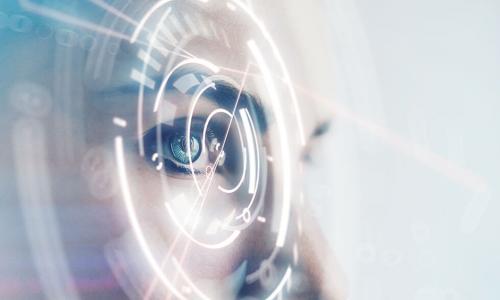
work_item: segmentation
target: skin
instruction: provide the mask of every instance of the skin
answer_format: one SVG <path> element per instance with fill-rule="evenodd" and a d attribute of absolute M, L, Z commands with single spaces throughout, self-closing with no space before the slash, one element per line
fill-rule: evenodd
<path fill-rule="evenodd" d="M 188 192 L 193 190 L 192 181 L 188 178 L 182 178 L 158 173 L 131 149 L 126 154 L 126 161 L 132 197 L 137 205 L 139 219 L 143 220 L 149 240 L 155 242 L 152 246 L 162 252 L 168 252 L 181 260 L 182 265 L 196 284 L 214 299 L 222 299 L 234 297 L 234 291 L 227 287 L 227 278 L 237 270 L 244 258 L 251 254 L 266 257 L 272 249 L 267 246 L 267 231 L 265 225 L 257 224 L 242 232 L 241 236 L 228 247 L 220 251 L 214 251 L 194 244 L 178 232 L 172 221 L 165 217 L 164 197 L 168 197 L 172 202 L 178 214 L 182 216 L 188 215 L 189 207 L 185 202 L 191 203 L 196 196 Z M 342 276 L 334 271 L 338 269 L 334 261 L 325 261 L 320 258 L 331 257 L 331 253 L 307 209 L 299 205 L 298 196 L 293 200 L 293 215 L 301 214 L 304 225 L 304 234 L 299 240 L 299 255 L 304 272 L 311 280 L 310 294 L 322 295 L 322 299 L 340 299 L 344 298 L 341 287 L 336 284 Z M 97 82 L 88 79 L 83 68 L 69 68 L 72 72 L 81 73 L 72 85 L 79 86 L 83 91 L 86 148 L 80 149 L 82 158 L 87 150 L 96 147 L 102 147 L 112 153 L 111 139 L 117 132 L 109 126 L 111 116 L 121 109 L 113 106 L 113 101 L 105 102 L 104 108 L 93 104 L 101 102 L 100 96 L 103 90 L 112 90 L 122 83 L 121 67 L 134 62 L 125 56 L 113 69 L 113 75 L 106 81 Z M 4 53 L 15 53 L 16 60 L 11 62 L 13 71 L 5 81 L 6 86 L 11 86 L 20 81 L 32 81 L 51 90 L 54 83 L 50 79 L 44 78 L 43 74 L 52 74 L 57 71 L 53 68 L 53 41 L 14 37 Z M 224 215 L 236 208 L 239 194 L 222 196 L 212 187 L 206 194 L 206 205 L 200 215 L 200 224 L 193 233 L 194 236 L 204 236 L 203 231 L 209 224 L 210 217 L 223 211 Z M 120 219 L 119 224 L 127 224 L 120 193 L 116 193 L 106 199 L 106 206 L 112 207 L 114 218 Z M 135 108 L 133 104 L 120 115 L 129 121 L 130 126 L 119 132 L 126 138 L 134 139 L 136 135 Z M 304 125 L 307 136 L 313 136 L 314 129 L 325 120 L 318 120 L 312 111 L 305 110 L 304 115 Z M 206 50 L 215 61 L 225 61 L 225 55 L 216 48 L 203 47 L 199 44 L 194 43 L 188 46 L 193 49 L 204 48 L 198 55 L 203 56 Z M 74 161 L 72 166 L 60 166 L 55 153 L 47 161 L 55 173 L 64 173 L 64 168 L 78 168 L 80 161 Z M 205 116 L 217 106 L 206 99 L 202 99 L 197 111 L 198 115 Z M 161 122 L 170 121 L 146 114 L 144 118 L 144 128 L 148 129 Z M 307 148 L 290 145 L 294 161 L 301 162 Z M 136 95 L 122 94 L 109 95 L 107 100 L 111 100 L 115 97 L 122 101 L 134 103 Z M 146 293 L 154 278 L 141 279 L 137 278 L 142 293 Z M 186 105 L 177 105 L 176 117 L 186 116 L 190 107 L 185 101 Z M 215 174 L 212 186 L 222 185 L 227 186 L 227 180 L 221 174 Z M 273 187 L 273 181 L 279 181 L 280 173 L 271 169 L 267 185 Z M 267 203 L 271 202 L 274 191 L 270 188 L 266 192 L 265 198 Z M 187 193 L 187 201 L 177 203 L 174 199 L 183 193 Z M 234 60 L 233 65 L 241 71 L 244 57 L 242 61 Z M 165 291 L 157 286 L 154 295 L 165 296 Z M 87 58 L 85 53 L 74 53 L 75 60 Z M 128 231 L 127 225 L 118 225 L 117 231 Z M 271 137 L 265 134 L 262 138 L 265 143 L 270 143 Z M 290 235 L 295 233 L 296 223 L 291 223 Z M 118 181 L 113 168 L 110 175 L 114 182 Z M 34 57 L 31 51 L 25 49 L 39 49 L 38 55 Z M 60 105 L 61 99 L 54 99 L 54 107 Z M 95 199 L 82 199 L 83 204 L 95 201 Z M 169 273 L 167 264 L 164 269 L 167 275 L 177 276 Z M 20 65 L 18 61 L 28 61 L 29 57 L 29 63 Z M 270 103 L 263 102 L 264 108 L 269 108 Z M 182 103 L 181 99 L 174 97 L 173 101 Z M 295 190 L 294 195 L 299 195 L 301 190 Z M 209 237 L 218 240 L 222 237 L 216 236 Z M 132 49 L 125 49 L 133 53 L 137 53 Z M 272 217 L 269 209 L 267 218 Z M 274 131 L 272 123 L 269 132 Z M 310 139 L 308 146 L 314 144 Z"/>

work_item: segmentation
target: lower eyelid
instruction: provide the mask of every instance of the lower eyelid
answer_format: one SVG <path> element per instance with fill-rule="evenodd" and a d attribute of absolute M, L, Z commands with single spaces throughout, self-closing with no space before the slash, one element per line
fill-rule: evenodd
<path fill-rule="evenodd" d="M 187 175 L 192 175 L 193 172 L 188 167 L 180 166 L 175 163 L 171 160 L 167 158 L 164 159 L 165 163 L 165 169 L 169 168 L 174 169 L 173 172 L 181 173 Z M 196 169 L 193 169 L 195 175 L 201 175 L 205 173 L 201 171 Z"/>

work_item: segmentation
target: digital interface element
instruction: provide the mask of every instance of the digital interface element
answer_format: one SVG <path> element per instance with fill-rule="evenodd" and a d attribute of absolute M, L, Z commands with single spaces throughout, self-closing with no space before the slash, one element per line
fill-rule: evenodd
<path fill-rule="evenodd" d="M 474 280 L 474 270 L 491 270 L 491 261 L 486 254 L 478 262 L 476 252 L 495 248 L 492 208 L 495 161 L 487 156 L 497 145 L 489 137 L 491 104 L 482 92 L 486 79 L 462 95 L 453 89 L 463 76 L 427 78 L 428 69 L 394 63 L 399 59 L 417 66 L 419 50 L 427 51 L 432 33 L 448 32 L 453 25 L 441 14 L 431 33 L 420 31 L 418 14 L 435 12 L 424 8 L 410 19 L 402 6 L 383 7 L 404 30 L 393 30 L 378 21 L 379 11 L 369 5 L 363 8 L 336 1 L 321 2 L 236 0 L 5 0 L 0 10 L 0 31 L 3 41 L 3 125 L 6 143 L 0 156 L 4 173 L 2 196 L 3 261 L 0 268 L 0 298 L 95 299 L 338 299 L 405 295 L 398 299 L 460 298 L 472 293 L 489 293 L 488 281 Z M 482 54 L 493 39 L 473 39 L 468 48 L 461 47 L 464 39 L 444 39 L 440 46 L 465 50 L 465 58 L 473 48 Z M 434 60 L 423 59 L 437 75 L 448 74 L 448 66 L 438 54 Z M 307 125 L 308 140 L 305 148 L 301 112 Z M 454 269 L 468 270 L 471 278 L 459 278 Z M 412 49 L 409 53 L 396 46 L 387 51 L 387 42 Z M 398 38 L 400 33 L 412 37 L 410 45 Z M 298 109 L 294 88 L 299 92 L 303 112 Z M 419 73 L 424 80 L 411 92 Z M 293 89 L 287 67 L 294 73 Z M 323 135 L 332 124 L 333 134 Z M 482 101 L 469 101 L 472 94 Z"/>
<path fill-rule="evenodd" d="M 139 249 L 156 278 L 146 290 L 147 297 L 154 297 L 153 292 L 160 285 L 177 299 L 218 299 L 232 294 L 245 299 L 270 299 L 285 298 L 292 286 L 291 278 L 299 259 L 295 235 L 301 232 L 291 220 L 292 184 L 294 172 L 299 172 L 292 165 L 293 146 L 305 143 L 304 131 L 295 93 L 285 63 L 269 32 L 247 4 L 240 1 L 154 1 L 141 5 L 118 1 L 115 6 L 104 1 L 90 0 L 92 4 L 108 12 L 100 24 L 69 17 L 58 11 L 30 1 L 23 1 L 25 6 L 48 16 L 101 34 L 87 60 L 87 71 L 92 74 L 120 74 L 117 86 L 112 88 L 135 95 L 135 116 L 114 115 L 108 124 L 115 127 L 114 152 L 121 199 Z M 224 281 L 220 291 L 213 291 L 213 281 Z M 123 57 L 131 57 L 125 65 Z M 117 38 L 123 46 L 116 46 Z"/>
<path fill-rule="evenodd" d="M 160 111 L 166 87 L 170 84 L 180 93 L 190 97 L 189 112 L 187 116 L 186 133 L 180 146 L 187 154 L 191 176 L 198 192 L 188 212 L 180 218 L 170 201 L 165 202 L 166 212 L 181 234 L 200 247 L 215 250 L 230 246 L 241 234 L 258 219 L 264 223 L 266 218 L 259 215 L 263 210 L 263 199 L 265 188 L 266 177 L 264 171 L 266 162 L 261 156 L 267 157 L 266 151 L 259 142 L 255 125 L 252 120 L 248 108 L 239 108 L 239 102 L 245 87 L 250 67 L 256 65 L 266 77 L 266 86 L 273 99 L 274 111 L 281 141 L 280 157 L 284 157 L 283 174 L 288 177 L 289 170 L 287 133 L 279 101 L 269 69 L 258 46 L 254 40 L 247 40 L 248 51 L 253 55 L 253 59 L 242 63 L 246 64 L 246 70 L 240 84 L 232 81 L 210 57 L 199 58 L 194 50 L 176 47 L 181 59 L 164 50 L 180 44 L 189 45 L 189 37 L 178 42 L 174 26 L 166 27 L 167 21 L 178 25 L 178 30 L 182 31 L 184 27 L 175 18 L 170 7 L 159 3 L 144 16 L 130 41 L 136 41 L 143 27 L 154 19 L 156 13 L 160 12 L 159 23 L 149 38 L 149 44 L 137 54 L 145 62 L 142 70 L 132 69 L 130 77 L 140 84 L 138 100 L 138 134 L 142 134 L 141 114 L 144 109 L 144 90 L 151 89 L 156 96 L 153 109 L 157 114 L 159 124 L 162 117 Z M 136 214 L 132 198 L 127 190 L 129 184 L 127 180 L 121 138 L 116 137 L 116 147 L 121 184 L 128 213 L 143 251 L 160 280 L 179 298 L 189 298 L 193 292 L 199 298 L 208 299 L 207 295 L 194 284 L 184 270 L 174 254 L 171 258 L 171 263 L 181 277 L 176 284 L 163 271 L 162 265 L 170 263 L 154 258 L 140 224 L 139 218 Z M 215 174 L 228 157 L 238 154 L 243 160 L 237 185 L 229 187 L 217 186 L 217 193 L 235 194 L 244 205 L 232 210 L 229 214 L 220 216 L 208 215 L 212 220 L 207 222 L 208 230 L 199 237 L 194 233 L 201 214 Z M 265 299 L 272 299 L 281 293 L 290 276 L 291 266 L 279 271 L 272 264 L 280 247 L 284 246 L 290 211 L 289 179 L 284 177 L 282 186 L 283 190 L 282 211 L 275 214 L 274 218 L 279 218 L 275 249 L 270 256 L 261 263 L 258 269 L 246 276 L 245 283 L 252 284 L 258 280 L 266 289 L 273 285 L 271 273 L 277 272 L 281 278 Z M 204 122 L 201 143 L 192 141 L 192 121 L 199 99 L 209 90 L 214 90 L 216 95 L 219 87 L 218 82 L 230 83 L 238 92 L 234 106 L 231 110 L 220 108 L 213 109 Z M 183 19 L 187 26 L 186 30 L 192 39 L 200 37 L 205 40 L 221 44 L 231 53 L 233 47 L 241 51 L 245 48 L 240 45 L 234 45 L 223 28 L 216 25 L 215 20 L 206 20 L 212 25 L 194 25 L 190 13 L 183 15 L 181 11 L 179 17 Z M 227 127 L 225 135 L 220 139 L 207 137 L 207 129 L 216 117 L 226 119 Z M 198 175 L 193 165 L 193 152 L 199 152 L 203 155 L 208 152 L 215 153 L 213 161 L 206 165 L 202 176 Z M 225 148 L 232 123 L 236 124 L 240 154 L 230 153 Z M 159 88 L 151 77 L 162 71 L 161 64 L 154 57 L 158 54 L 162 56 L 167 55 L 166 67 L 170 67 Z M 159 157 L 164 157 L 163 149 L 158 146 L 158 152 L 151 153 L 145 150 L 144 139 L 138 136 L 140 155 L 151 155 L 151 161 L 156 162 Z M 228 4 L 228 9 L 232 10 L 239 6 L 241 17 L 252 18 L 241 3 L 235 2 L 234 6 Z M 173 76 L 187 68 L 201 69 L 204 74 L 198 77 L 192 72 L 186 72 L 173 80 Z M 221 237 L 212 242 L 203 242 L 203 236 L 216 234 Z M 181 194 L 176 196 L 186 202 L 187 195 Z M 156 170 L 162 170 L 161 160 L 156 166 Z M 177 286 L 186 286 L 189 288 L 179 291 Z M 160 126 L 157 135 L 162 138 Z M 204 20 L 197 17 L 198 24 Z M 208 148 L 203 141 L 209 141 Z M 248 191 L 238 191 L 243 188 Z"/>

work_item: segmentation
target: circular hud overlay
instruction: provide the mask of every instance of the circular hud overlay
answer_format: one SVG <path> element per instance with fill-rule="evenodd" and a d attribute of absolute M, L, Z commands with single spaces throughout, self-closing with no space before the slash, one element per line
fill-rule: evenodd
<path fill-rule="evenodd" d="M 285 63 L 270 34 L 251 8 L 241 1 L 153 1 L 136 8 L 127 1 L 116 1 L 116 6 L 95 0 L 91 2 L 108 10 L 105 18 L 93 28 L 100 33 L 88 54 L 87 72 L 95 75 L 110 74 L 102 83 L 102 91 L 111 95 L 126 95 L 133 104 L 133 114 L 121 114 L 120 109 L 110 112 L 114 129 L 114 155 L 118 174 L 119 198 L 123 205 L 140 253 L 155 277 L 155 283 L 179 299 L 216 299 L 226 291 L 213 292 L 213 281 L 224 282 L 221 289 L 244 298 L 272 299 L 285 295 L 292 288 L 291 277 L 298 260 L 295 232 L 302 232 L 293 228 L 291 220 L 292 180 L 298 168 L 292 161 L 292 148 L 304 142 L 302 123 L 297 101 Z"/>

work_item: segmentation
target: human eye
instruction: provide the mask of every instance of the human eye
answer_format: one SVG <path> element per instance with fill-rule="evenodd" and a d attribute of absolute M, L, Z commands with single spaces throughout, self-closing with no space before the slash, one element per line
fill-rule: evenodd
<path fill-rule="evenodd" d="M 116 223 L 105 210 L 103 220 L 119 227 L 108 235 L 114 239 L 104 254 L 120 288 L 133 298 L 165 299 L 173 296 L 177 299 L 286 299 L 296 281 L 296 274 L 301 274 L 301 221 L 293 209 L 302 198 L 300 183 L 302 165 L 298 157 L 305 140 L 301 112 L 288 69 L 273 38 L 251 6 L 240 0 L 220 1 L 176 0 L 158 1 L 88 1 L 16 0 L 31 11 L 81 28 L 72 32 L 64 28 L 53 33 L 57 43 L 54 68 L 54 94 L 22 85 L 29 93 L 12 93 L 12 99 L 25 115 L 17 127 L 26 138 L 21 145 L 36 152 L 32 155 L 18 154 L 19 165 L 31 171 L 44 162 L 43 143 L 31 143 L 30 138 L 43 140 L 42 116 L 53 109 L 56 122 L 62 125 L 52 137 L 61 138 L 54 153 L 62 154 L 60 162 L 75 160 L 82 154 L 82 172 L 91 189 L 89 193 L 110 201 L 85 201 L 93 211 L 98 204 L 100 217 L 103 206 L 117 217 Z M 0 13 L 0 27 L 21 25 L 19 16 Z M 33 105 L 37 111 L 37 103 L 47 103 L 45 112 L 25 111 L 24 105 Z M 30 174 L 19 186 L 38 187 Z M 85 132 L 73 145 L 67 145 L 65 138 Z M 73 124 L 72 113 L 86 118 L 83 124 Z M 104 226 L 87 226 L 99 230 L 99 244 Z M 40 127 L 30 131 L 23 126 L 31 124 Z M 36 58 L 51 57 L 37 50 Z M 74 169 L 66 167 L 73 181 Z M 101 196 L 101 187 L 107 185 L 106 194 Z M 89 147 L 89 153 L 80 153 L 85 146 Z M 63 100 L 60 105 L 52 102 L 57 98 Z M 43 165 L 39 173 L 45 179 Z M 36 23 L 35 35 L 41 34 Z M 287 48 L 297 50 L 291 43 Z"/>
<path fill-rule="evenodd" d="M 186 175 L 205 175 L 210 172 L 210 169 L 213 165 L 218 154 L 222 155 L 218 162 L 219 166 L 223 166 L 225 161 L 224 154 L 216 153 L 216 145 L 220 139 L 220 130 L 217 128 L 207 128 L 204 132 L 202 120 L 198 119 L 194 120 L 192 127 L 188 135 L 186 125 L 186 118 L 180 118 L 173 121 L 174 125 L 170 125 L 162 123 L 147 130 L 143 137 L 144 148 L 145 152 L 144 159 L 149 164 L 156 170 L 164 173 L 170 176 L 181 178 L 186 177 Z"/>
<path fill-rule="evenodd" d="M 161 116 L 150 125 L 138 139 L 137 144 L 142 142 L 143 153 L 137 153 L 140 158 L 153 170 L 167 176 L 187 180 L 191 179 L 198 180 L 194 177 L 219 176 L 229 184 L 235 183 L 233 179 L 241 174 L 247 166 L 247 151 L 249 147 L 248 140 L 252 142 L 252 148 L 258 151 L 262 146 L 262 135 L 265 130 L 266 122 L 264 112 L 260 110 L 255 97 L 244 90 L 239 90 L 227 82 L 217 80 L 210 91 L 206 91 L 197 103 L 198 111 L 194 114 L 189 115 L 186 103 L 182 103 L 182 96 L 174 91 L 168 91 L 168 102 L 177 103 L 178 111 L 175 115 L 165 118 Z M 244 130 L 242 115 L 240 111 L 244 111 L 253 125 L 257 127 L 253 133 Z M 192 74 L 200 76 L 195 69 Z M 250 139 L 246 138 L 247 133 L 252 135 Z"/>
<path fill-rule="evenodd" d="M 130 39 L 120 42 L 117 51 L 106 61 L 107 46 L 105 42 L 89 55 L 86 67 L 87 97 L 98 100 L 99 114 L 110 127 L 111 139 L 101 131 L 107 127 L 91 124 L 100 134 L 96 139 L 101 144 L 113 143 L 118 188 L 113 203 L 125 209 L 133 238 L 127 242 L 141 251 L 131 251 L 131 262 L 146 258 L 140 267 L 159 279 L 154 295 L 173 294 L 178 299 L 220 299 L 271 298 L 288 293 L 284 288 L 291 279 L 292 269 L 299 269 L 295 215 L 292 208 L 295 198 L 295 177 L 300 169 L 295 158 L 303 138 L 300 112 L 289 75 L 274 43 L 250 10 L 239 1 L 215 8 L 207 1 L 161 1 L 150 8 L 137 1 L 138 23 L 133 26 Z M 142 293 L 147 284 L 138 270 L 127 270 L 127 274 L 135 284 L 132 292 Z M 125 34 L 130 26 L 123 24 Z"/>
<path fill-rule="evenodd" d="M 184 129 L 161 124 L 147 131 L 143 138 L 145 147 L 145 160 L 150 163 L 159 171 L 164 170 L 168 173 L 183 174 L 189 174 L 194 173 L 199 174 L 203 172 L 198 168 L 190 170 L 189 165 L 190 160 L 194 163 L 204 163 L 204 158 L 201 157 L 201 139 L 198 133 L 192 134 L 188 140 Z"/>

